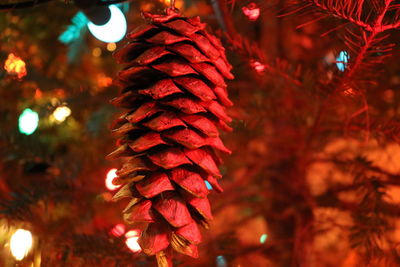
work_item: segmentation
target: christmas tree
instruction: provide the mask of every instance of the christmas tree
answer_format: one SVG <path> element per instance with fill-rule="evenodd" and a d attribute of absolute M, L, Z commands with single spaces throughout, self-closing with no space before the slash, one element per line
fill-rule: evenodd
<path fill-rule="evenodd" d="M 400 2 L 393 0 L 350 0 L 210 1 L 194 0 L 116 1 L 2 0 L 0 4 L 0 233 L 0 266 L 208 266 L 303 267 L 399 266 L 400 184 L 400 114 L 397 105 L 400 99 Z M 124 156 L 110 161 L 105 156 L 118 148 L 112 155 Z"/>

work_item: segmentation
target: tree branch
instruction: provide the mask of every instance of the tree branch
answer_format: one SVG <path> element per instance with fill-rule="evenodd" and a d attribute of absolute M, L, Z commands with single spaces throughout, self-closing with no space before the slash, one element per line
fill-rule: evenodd
<path fill-rule="evenodd" d="M 0 10 L 5 11 L 7 11 L 15 9 L 19 9 L 28 8 L 41 4 L 47 3 L 55 0 L 33 0 L 31 1 L 19 2 L 7 4 L 1 4 L 0 6 Z M 114 0 L 104 1 L 98 0 L 95 4 L 99 6 L 115 4 L 130 1 L 128 0 Z"/>
<path fill-rule="evenodd" d="M 361 27 L 366 30 L 371 32 L 373 29 L 370 25 L 361 20 L 361 15 L 362 7 L 364 3 L 364 1 L 359 1 L 361 2 L 357 4 L 357 8 L 355 14 L 356 14 L 356 18 L 352 17 L 351 15 L 347 14 L 343 11 L 346 8 L 339 8 L 336 6 L 329 6 L 321 3 L 317 0 L 306 0 L 309 4 L 313 5 L 319 9 L 323 12 L 326 12 L 334 15 L 350 22 Z M 341 1 L 337 1 L 336 5 L 340 5 Z M 351 5 L 351 1 L 348 1 L 347 5 Z"/>
<path fill-rule="evenodd" d="M 32 1 L 21 2 L 6 4 L 1 4 L 0 6 L 0 10 L 8 11 L 14 9 L 19 9 L 32 7 L 39 4 L 47 3 L 54 0 L 34 0 Z"/>

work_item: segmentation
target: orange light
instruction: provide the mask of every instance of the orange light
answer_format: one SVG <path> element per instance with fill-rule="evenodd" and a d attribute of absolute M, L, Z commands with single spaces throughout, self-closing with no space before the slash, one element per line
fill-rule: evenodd
<path fill-rule="evenodd" d="M 34 98 L 37 100 L 41 98 L 43 94 L 41 90 L 38 88 L 35 90 Z"/>
<path fill-rule="evenodd" d="M 159 1 L 163 3 L 167 6 L 171 5 L 170 4 L 170 0 L 161 0 Z"/>
<path fill-rule="evenodd" d="M 11 52 L 8 56 L 7 60 L 5 62 L 4 68 L 8 73 L 13 75 L 17 75 L 18 78 L 21 78 L 27 75 L 26 65 L 24 61 L 19 57 L 16 56 L 12 53 Z"/>
<path fill-rule="evenodd" d="M 110 86 L 112 83 L 112 78 L 108 77 L 107 76 L 103 74 L 99 74 L 97 77 L 97 81 L 98 87 L 100 87 L 101 88 Z"/>
<path fill-rule="evenodd" d="M 129 249 L 133 252 L 139 252 L 142 250 L 140 246 L 137 241 L 140 235 L 140 231 L 138 230 L 130 230 L 125 234 L 126 240 L 125 242 Z"/>
<path fill-rule="evenodd" d="M 112 51 L 116 50 L 116 46 L 117 47 L 115 43 L 108 43 L 106 47 L 108 51 L 112 52 Z"/>
<path fill-rule="evenodd" d="M 118 237 L 122 236 L 125 232 L 125 225 L 123 224 L 118 224 L 114 226 L 111 231 L 111 234 L 117 237 Z"/>
<path fill-rule="evenodd" d="M 117 177 L 116 173 L 117 169 L 116 168 L 112 168 L 114 169 L 109 170 L 106 177 L 105 182 L 105 187 L 111 191 L 112 191 L 120 187 L 122 185 L 115 185 L 113 184 L 113 180 Z"/>
<path fill-rule="evenodd" d="M 250 3 L 248 6 L 242 7 L 242 12 L 243 10 L 244 15 L 246 15 L 250 21 L 254 21 L 257 20 L 260 15 L 260 10 L 255 3 Z"/>
<path fill-rule="evenodd" d="M 175 8 L 180 9 L 183 7 L 184 3 L 184 1 L 180 0 L 175 0 L 174 4 Z M 158 1 L 162 3 L 166 6 L 170 6 L 171 4 L 171 0 L 160 0 Z"/>

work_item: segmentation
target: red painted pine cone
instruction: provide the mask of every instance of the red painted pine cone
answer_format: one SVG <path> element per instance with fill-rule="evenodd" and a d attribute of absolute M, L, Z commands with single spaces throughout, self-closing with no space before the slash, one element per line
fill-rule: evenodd
<path fill-rule="evenodd" d="M 139 244 L 147 255 L 156 255 L 160 266 L 170 266 L 169 252 L 173 250 L 194 257 L 198 256 L 197 245 L 202 241 L 198 224 L 207 228 L 212 217 L 205 180 L 209 182 L 217 192 L 223 192 L 217 181 L 222 176 L 217 166 L 221 163 L 217 151 L 231 153 L 221 141 L 217 127 L 225 131 L 232 131 L 228 124 L 232 120 L 226 113 L 224 107 L 233 105 L 228 97 L 224 78 L 232 79 L 231 66 L 226 60 L 224 48 L 216 37 L 209 34 L 204 30 L 205 26 L 198 18 L 186 18 L 169 9 L 166 15 L 143 14 L 149 23 L 137 28 L 126 36 L 130 42 L 114 54 L 119 63 L 126 64 L 126 68 L 119 72 L 117 81 L 122 87 L 121 95 L 111 101 L 115 105 L 129 110 L 116 121 L 113 132 L 119 136 L 118 147 L 109 157 L 125 157 L 126 161 L 117 172 L 118 177 L 115 183 L 124 185 L 113 198 L 117 200 L 126 196 L 132 199 L 124 211 L 124 217 L 129 222 L 147 222 L 148 226 L 139 239 Z"/>

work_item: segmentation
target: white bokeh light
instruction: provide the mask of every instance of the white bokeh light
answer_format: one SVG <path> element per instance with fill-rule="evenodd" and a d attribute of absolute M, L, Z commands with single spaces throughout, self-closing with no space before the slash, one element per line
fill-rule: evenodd
<path fill-rule="evenodd" d="M 125 36 L 127 29 L 127 23 L 124 15 L 122 11 L 118 7 L 114 5 L 110 5 L 109 7 L 111 14 L 109 21 L 103 25 L 96 25 L 90 21 L 88 24 L 89 31 L 99 40 L 108 43 L 115 43 L 121 40 Z"/>
<path fill-rule="evenodd" d="M 138 241 L 140 234 L 141 233 L 137 230 L 130 230 L 125 234 L 126 240 L 125 242 L 129 249 L 133 252 L 140 252 L 141 250 L 141 248 L 139 244 L 138 245 Z"/>
<path fill-rule="evenodd" d="M 120 185 L 115 185 L 113 184 L 113 180 L 117 177 L 118 177 L 116 173 L 117 169 L 115 168 L 108 170 L 108 172 L 105 181 L 106 188 L 112 191 L 122 186 Z"/>
<path fill-rule="evenodd" d="M 10 242 L 10 249 L 12 254 L 15 258 L 18 261 L 22 260 L 29 252 L 31 250 L 33 241 L 32 234 L 27 230 L 22 229 L 18 229 L 11 237 Z"/>
<path fill-rule="evenodd" d="M 53 113 L 53 116 L 56 121 L 60 123 L 64 121 L 67 117 L 71 115 L 71 109 L 69 107 L 65 106 L 61 106 L 56 108 Z"/>

